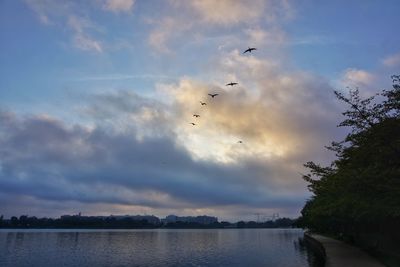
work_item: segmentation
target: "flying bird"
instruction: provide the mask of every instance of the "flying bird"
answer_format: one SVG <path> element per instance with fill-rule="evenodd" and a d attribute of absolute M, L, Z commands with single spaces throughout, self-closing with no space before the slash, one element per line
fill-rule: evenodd
<path fill-rule="evenodd" d="M 194 127 L 196 124 L 192 122 L 189 124 L 192 124 Z"/>
<path fill-rule="evenodd" d="M 192 116 L 197 118 L 201 116 L 197 114 L 192 114 L 194 115 Z"/>
<path fill-rule="evenodd" d="M 200 101 L 200 104 L 203 105 L 208 105 L 204 102 Z"/>
<path fill-rule="evenodd" d="M 237 143 L 243 144 L 241 143 L 243 143 L 240 139 Z"/>
<path fill-rule="evenodd" d="M 235 82 L 231 82 L 225 85 L 228 86 L 233 86 L 239 84 Z"/>
<path fill-rule="evenodd" d="M 256 48 L 252 47 L 253 48 L 249 47 L 248 49 L 243 52 L 243 54 L 247 53 L 248 52 L 250 53 L 254 50 L 258 50 Z"/>
<path fill-rule="evenodd" d="M 218 95 L 220 94 L 207 94 L 213 98 Z"/>

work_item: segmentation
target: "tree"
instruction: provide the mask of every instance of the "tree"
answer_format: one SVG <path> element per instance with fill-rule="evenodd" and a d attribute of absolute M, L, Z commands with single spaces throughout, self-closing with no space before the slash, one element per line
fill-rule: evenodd
<path fill-rule="evenodd" d="M 15 227 L 18 226 L 18 222 L 19 222 L 17 217 L 13 216 L 12 216 L 10 220 L 11 222 L 11 226 Z"/>
<path fill-rule="evenodd" d="M 358 90 L 351 90 L 348 97 L 335 90 L 335 94 L 338 99 L 348 104 L 349 109 L 342 113 L 346 119 L 337 126 L 351 128 L 350 132 L 345 139 L 339 142 L 333 142 L 328 148 L 336 153 L 337 159 L 328 166 L 321 166 L 313 162 L 308 162 L 304 165 L 311 171 L 302 177 L 309 183 L 308 188 L 313 194 L 312 198 L 308 200 L 303 209 L 301 221 L 305 226 L 318 231 L 336 235 L 341 234 L 351 238 L 368 224 L 378 232 L 387 221 L 400 219 L 400 75 L 392 76 L 393 88 L 366 99 L 361 98 Z M 377 97 L 384 98 L 380 102 L 376 101 Z"/>

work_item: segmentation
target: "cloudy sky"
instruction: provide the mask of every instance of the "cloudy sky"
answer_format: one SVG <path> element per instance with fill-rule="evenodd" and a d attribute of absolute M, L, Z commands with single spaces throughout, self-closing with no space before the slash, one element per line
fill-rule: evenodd
<path fill-rule="evenodd" d="M 255 212 L 267 216 L 277 212 L 282 216 L 297 217 L 309 194 L 300 174 L 305 172 L 302 164 L 310 160 L 326 163 L 334 156 L 323 148 L 333 140 L 340 140 L 348 130 L 337 128 L 344 106 L 334 98 L 333 90 L 345 91 L 347 87 L 359 87 L 364 96 L 391 86 L 390 74 L 400 74 L 400 37 L 397 26 L 400 3 L 396 0 L 313 1 L 267 0 L 101 0 L 77 1 L 26 0 L 2 0 L 0 7 L 0 213 L 7 217 L 14 215 L 58 216 L 67 213 L 100 214 L 213 215 L 226 220 L 255 219 Z M 249 46 L 258 48 L 251 53 L 242 54 Z M 230 82 L 239 82 L 236 87 L 225 86 Z M 212 100 L 207 93 L 219 93 Z"/>

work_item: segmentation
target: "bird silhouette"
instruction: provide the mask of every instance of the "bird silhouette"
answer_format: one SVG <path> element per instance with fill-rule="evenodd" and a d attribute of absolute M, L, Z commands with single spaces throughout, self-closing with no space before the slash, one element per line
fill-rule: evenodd
<path fill-rule="evenodd" d="M 254 50 L 258 50 L 256 48 L 252 47 L 253 48 L 250 47 L 244 51 L 243 54 L 247 53 L 248 52 L 250 53 Z"/>
<path fill-rule="evenodd" d="M 204 102 L 200 101 L 200 104 L 203 105 L 208 105 Z"/>
<path fill-rule="evenodd" d="M 228 86 L 233 86 L 239 84 L 235 82 L 231 82 L 225 85 Z"/>
<path fill-rule="evenodd" d="M 192 114 L 194 115 L 192 116 L 197 118 L 201 116 L 197 114 Z"/>
<path fill-rule="evenodd" d="M 220 94 L 207 94 L 213 98 L 218 95 Z"/>
<path fill-rule="evenodd" d="M 243 143 L 240 139 L 237 143 L 243 144 L 241 143 Z"/>
<path fill-rule="evenodd" d="M 194 127 L 196 124 L 192 122 L 189 124 L 192 124 Z"/>

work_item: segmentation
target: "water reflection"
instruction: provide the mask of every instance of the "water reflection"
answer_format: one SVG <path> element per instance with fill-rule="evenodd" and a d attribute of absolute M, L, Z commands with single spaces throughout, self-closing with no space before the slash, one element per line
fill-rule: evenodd
<path fill-rule="evenodd" d="M 299 252 L 302 256 L 306 258 L 308 262 L 308 266 L 313 267 L 320 267 L 324 266 L 325 262 L 323 257 L 314 251 L 310 246 L 311 245 L 307 243 L 303 237 L 299 237 L 298 239 L 293 242 L 295 250 Z"/>
<path fill-rule="evenodd" d="M 140 230 L 112 231 L 108 230 L 86 231 L 60 231 L 50 230 L 46 231 L 0 232 L 0 266 L 142 266 L 256 266 L 279 266 L 283 267 L 304 266 L 319 267 L 314 254 L 307 248 L 302 240 L 303 231 L 294 229 L 285 230 L 273 229 L 222 229 L 200 230 Z"/>

